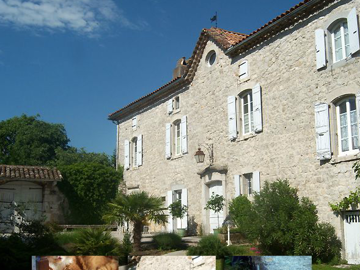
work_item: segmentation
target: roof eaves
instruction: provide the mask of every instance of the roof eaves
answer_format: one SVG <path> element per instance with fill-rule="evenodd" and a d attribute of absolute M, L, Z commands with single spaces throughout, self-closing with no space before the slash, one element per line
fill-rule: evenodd
<path fill-rule="evenodd" d="M 299 21 L 303 17 L 301 16 L 295 17 L 302 12 L 308 9 L 317 5 L 321 6 L 332 3 L 337 0 L 306 0 L 302 2 L 291 8 L 287 11 L 278 16 L 261 27 L 251 33 L 244 39 L 238 43 L 230 47 L 225 53 L 227 55 L 234 55 L 240 52 L 243 47 L 245 51 L 253 47 L 259 43 L 259 42 L 264 41 L 273 36 L 290 25 L 289 23 L 280 26 L 279 25 L 287 20 L 295 18 L 295 19 L 292 23 Z M 280 27 L 277 29 L 275 28 L 279 26 Z"/>

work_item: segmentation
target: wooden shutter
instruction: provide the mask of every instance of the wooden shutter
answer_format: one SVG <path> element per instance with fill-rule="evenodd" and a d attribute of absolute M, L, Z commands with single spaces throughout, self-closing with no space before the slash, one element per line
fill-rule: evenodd
<path fill-rule="evenodd" d="M 326 66 L 326 59 L 325 40 L 325 34 L 323 29 L 316 29 L 315 32 L 315 40 L 316 46 L 315 51 L 316 49 L 316 55 L 317 69 L 320 69 Z"/>
<path fill-rule="evenodd" d="M 253 105 L 253 111 L 254 127 L 254 131 L 257 132 L 261 132 L 263 128 L 262 127 L 262 107 L 261 102 L 261 88 L 259 84 L 257 84 L 253 87 L 252 91 Z"/>
<path fill-rule="evenodd" d="M 171 125 L 172 124 L 168 123 L 166 125 L 166 159 L 170 159 L 171 157 Z"/>
<path fill-rule="evenodd" d="M 132 129 L 135 130 L 136 130 L 137 126 L 137 117 L 136 116 L 132 118 Z"/>
<path fill-rule="evenodd" d="M 128 140 L 125 140 L 124 145 L 124 167 L 126 170 L 130 168 L 130 144 Z"/>
<path fill-rule="evenodd" d="M 324 103 L 316 103 L 315 106 L 315 121 L 316 137 L 316 141 L 317 159 L 322 160 L 332 159 L 331 158 L 331 151 L 330 138 L 329 121 L 328 104 Z"/>
<path fill-rule="evenodd" d="M 245 61 L 241 63 L 240 66 L 240 70 L 239 75 L 240 79 L 246 78 L 248 75 L 248 63 L 249 62 Z"/>
<path fill-rule="evenodd" d="M 173 111 L 173 101 L 171 98 L 167 103 L 167 110 L 168 114 L 171 114 Z"/>
<path fill-rule="evenodd" d="M 241 195 L 240 190 L 240 175 L 234 175 L 235 192 L 235 197 L 237 197 Z"/>
<path fill-rule="evenodd" d="M 168 221 L 167 228 L 168 232 L 173 232 L 173 219 L 172 215 L 171 215 L 169 210 L 168 210 L 169 212 L 168 217 Z M 167 191 L 167 207 L 168 207 L 172 204 L 173 200 L 173 193 L 170 189 L 170 191 Z"/>
<path fill-rule="evenodd" d="M 141 166 L 142 164 L 143 151 L 142 142 L 142 135 L 139 135 L 137 138 L 137 166 Z"/>
<path fill-rule="evenodd" d="M 253 178 L 252 176 L 253 182 L 253 191 L 258 192 L 259 194 L 260 190 L 260 175 L 259 171 L 255 171 L 254 173 L 253 171 Z"/>
<path fill-rule="evenodd" d="M 358 51 L 359 51 L 360 47 L 359 41 L 358 24 L 357 16 L 356 12 L 356 8 L 354 7 L 350 12 L 348 15 L 347 20 L 348 25 L 349 41 L 350 49 L 350 53 L 353 54 Z"/>
<path fill-rule="evenodd" d="M 181 144 L 182 154 L 186 154 L 188 151 L 188 145 L 187 128 L 187 116 L 183 116 L 181 120 Z"/>
<path fill-rule="evenodd" d="M 181 202 L 182 206 L 188 206 L 188 197 L 187 190 L 185 187 L 183 190 L 182 188 L 181 198 Z M 188 225 L 187 222 L 188 224 L 188 214 L 187 212 L 181 221 L 181 228 L 186 229 L 187 229 Z"/>
<path fill-rule="evenodd" d="M 228 116 L 229 132 L 229 136 L 230 140 L 232 140 L 236 139 L 237 135 L 237 130 L 236 103 L 236 97 L 234 96 L 229 96 L 228 99 Z"/>

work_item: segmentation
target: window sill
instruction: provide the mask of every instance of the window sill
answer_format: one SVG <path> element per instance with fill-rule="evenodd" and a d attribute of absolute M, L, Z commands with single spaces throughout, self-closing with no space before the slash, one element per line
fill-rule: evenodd
<path fill-rule="evenodd" d="M 240 137 L 239 138 L 237 141 L 245 141 L 250 139 L 251 138 L 255 137 L 257 134 L 255 133 L 251 133 L 249 134 L 243 135 Z"/>
<path fill-rule="evenodd" d="M 347 162 L 351 161 L 358 160 L 360 159 L 359 152 L 358 153 L 350 155 L 343 156 L 339 156 L 335 158 L 333 158 L 330 160 L 330 164 L 335 164 L 343 162 Z"/>
<path fill-rule="evenodd" d="M 179 159 L 183 157 L 183 155 L 176 155 L 178 156 L 171 157 L 170 160 L 175 160 Z"/>
<path fill-rule="evenodd" d="M 330 66 L 331 68 L 332 69 L 341 67 L 347 64 L 347 63 L 351 63 L 355 61 L 355 58 L 354 58 L 350 56 L 346 58 L 331 64 Z"/>
<path fill-rule="evenodd" d="M 172 115 L 180 113 L 182 111 L 179 109 L 175 110 L 172 112 Z"/>
<path fill-rule="evenodd" d="M 239 79 L 239 83 L 244 83 L 250 81 L 250 76 L 246 76 L 248 77 L 242 78 L 239 77 L 238 81 Z"/>

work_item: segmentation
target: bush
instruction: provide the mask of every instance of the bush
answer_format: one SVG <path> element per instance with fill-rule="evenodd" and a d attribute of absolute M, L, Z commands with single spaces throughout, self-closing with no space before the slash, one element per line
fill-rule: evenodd
<path fill-rule="evenodd" d="M 329 224 L 319 224 L 316 207 L 308 198 L 299 199 L 297 193 L 297 189 L 290 187 L 288 181 L 279 180 L 270 184 L 266 182 L 260 194 L 254 195 L 254 202 L 250 203 L 246 198 L 239 197 L 233 200 L 230 205 L 230 212 L 235 222 L 244 232 L 247 237 L 258 241 L 263 254 L 276 255 L 312 255 L 314 261 L 330 262 L 339 258 L 341 246 L 340 242 L 336 236 L 334 228 Z"/>
<path fill-rule="evenodd" d="M 187 250 L 187 255 L 197 255 L 212 256 L 216 256 L 217 259 L 223 258 L 226 256 L 231 256 L 231 255 L 226 245 L 220 241 L 220 240 L 217 236 L 213 235 L 210 235 L 202 237 L 197 246 L 193 247 L 189 247 L 188 252 Z"/>
<path fill-rule="evenodd" d="M 88 229 L 79 229 L 76 234 L 77 236 L 75 239 L 73 253 L 80 255 L 93 255 L 112 256 L 116 256 L 122 254 L 121 246 L 119 241 L 111 236 L 110 232 L 106 231 L 103 229 L 95 229 L 92 228 Z"/>
<path fill-rule="evenodd" d="M 174 233 L 164 233 L 156 235 L 154 238 L 153 237 L 156 247 L 157 248 L 162 250 L 181 249 L 183 246 L 182 241 L 180 236 Z"/>

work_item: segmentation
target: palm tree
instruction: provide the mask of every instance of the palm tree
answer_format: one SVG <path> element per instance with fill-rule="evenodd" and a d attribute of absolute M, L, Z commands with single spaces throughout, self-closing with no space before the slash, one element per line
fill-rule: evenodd
<path fill-rule="evenodd" d="M 124 225 L 125 222 L 129 222 L 133 224 L 133 229 L 134 251 L 139 251 L 141 243 L 141 235 L 143 226 L 147 224 L 148 221 L 152 221 L 158 224 L 165 224 L 166 220 L 166 217 L 163 211 L 164 208 L 162 199 L 158 197 L 150 196 L 145 192 L 138 192 L 128 195 L 122 194 L 118 194 L 116 198 L 110 203 L 107 205 L 109 206 L 108 211 L 103 217 L 104 220 L 108 222 L 116 222 L 121 225 Z"/>

